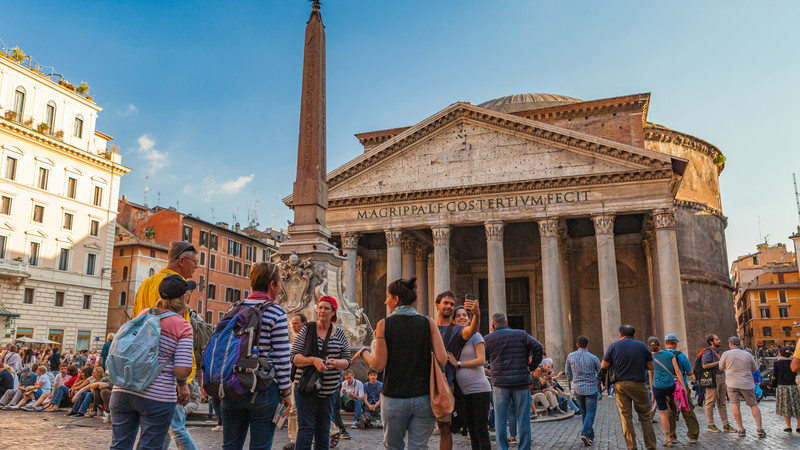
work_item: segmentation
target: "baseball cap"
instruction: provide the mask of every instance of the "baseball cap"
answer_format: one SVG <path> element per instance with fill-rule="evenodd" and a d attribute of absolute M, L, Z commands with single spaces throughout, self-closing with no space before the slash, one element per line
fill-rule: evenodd
<path fill-rule="evenodd" d="M 679 341 L 679 340 L 675 334 L 671 333 L 670 333 L 666 335 L 665 340 L 666 341 Z"/>
<path fill-rule="evenodd" d="M 196 289 L 196 282 L 184 280 L 180 275 L 175 274 L 165 277 L 159 285 L 159 295 L 164 299 L 171 300 L 182 296 L 187 292 Z"/>
<path fill-rule="evenodd" d="M 175 261 L 184 253 L 188 251 L 196 252 L 196 250 L 191 243 L 183 241 L 174 241 L 170 243 L 168 254 L 168 261 L 171 262 Z"/>

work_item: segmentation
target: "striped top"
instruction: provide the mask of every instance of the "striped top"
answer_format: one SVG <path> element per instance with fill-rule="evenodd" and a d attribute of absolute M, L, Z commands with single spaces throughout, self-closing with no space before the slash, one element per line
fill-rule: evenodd
<path fill-rule="evenodd" d="M 268 358 L 275 371 L 275 380 L 280 390 L 290 389 L 290 350 L 288 324 L 284 307 L 272 302 L 263 312 L 261 334 L 259 341 L 259 357 Z M 262 300 L 245 299 L 242 304 L 253 306 L 258 305 Z"/>
<path fill-rule="evenodd" d="M 161 318 L 161 333 L 159 343 L 159 363 L 167 363 L 164 368 L 152 383 L 142 392 L 131 391 L 114 386 L 111 392 L 124 392 L 151 400 L 168 403 L 177 401 L 176 380 L 174 373 L 174 367 L 192 367 L 193 339 L 192 327 L 189 322 L 182 317 L 177 315 Z M 149 308 L 142 310 L 139 315 L 148 314 Z"/>
<path fill-rule="evenodd" d="M 347 338 L 343 330 L 339 327 L 335 327 L 335 331 L 332 333 L 328 344 L 327 357 L 338 359 L 344 359 L 350 362 L 351 354 Z M 323 379 L 322 388 L 317 396 L 324 397 L 329 396 L 338 390 L 340 384 L 342 371 L 335 369 L 329 369 L 324 372 Z M 291 348 L 291 355 L 292 363 L 296 354 L 303 354 L 306 340 L 306 331 L 309 327 L 304 327 L 296 337 Z M 304 368 L 298 366 L 294 382 L 297 383 L 300 381 Z M 324 342 L 324 336 L 317 336 L 318 349 L 321 353 Z"/>
<path fill-rule="evenodd" d="M 579 348 L 578 350 L 569 354 L 566 361 L 566 373 L 568 378 L 572 383 L 574 393 L 581 395 L 592 395 L 597 393 L 597 375 L 601 367 L 600 360 L 586 349 Z"/>

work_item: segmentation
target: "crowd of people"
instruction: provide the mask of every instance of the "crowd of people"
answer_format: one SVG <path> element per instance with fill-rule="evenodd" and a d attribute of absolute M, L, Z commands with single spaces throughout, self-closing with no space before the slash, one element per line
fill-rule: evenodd
<path fill-rule="evenodd" d="M 712 333 L 694 363 L 679 348 L 676 334 L 637 340 L 635 329 L 627 324 L 619 328 L 619 339 L 608 346 L 601 359 L 589 352 L 589 338 L 579 335 L 561 373 L 547 357 L 540 342 L 523 330 L 509 328 L 505 313 L 492 314 L 489 335 L 479 334 L 481 316 L 478 301 L 467 293 L 462 305 L 452 290 L 437 294 L 435 319 L 416 311 L 416 279 L 391 281 L 386 292 L 387 317 L 376 324 L 371 345 L 353 352 L 344 329 L 338 324 L 338 299 L 324 295 L 316 302 L 316 321 L 297 313 L 289 318 L 284 308 L 274 301 L 281 287 L 280 269 L 271 262 L 256 263 L 250 271 L 251 295 L 233 306 L 211 335 L 204 355 L 194 356 L 199 337 L 187 301 L 196 284 L 190 280 L 198 264 L 196 248 L 184 241 L 170 244 L 167 267 L 145 281 L 137 294 L 134 318 L 108 339 L 102 351 L 59 354 L 58 350 L 5 347 L 0 358 L 0 408 L 44 412 L 68 409 L 68 416 L 93 417 L 100 414 L 112 427 L 111 449 L 144 449 L 167 449 L 172 439 L 180 450 L 197 448 L 186 426 L 186 415 L 198 410 L 204 400 L 217 418 L 223 449 L 242 449 L 249 435 L 249 448 L 272 448 L 274 435 L 286 420 L 290 441 L 283 449 L 328 449 L 351 437 L 347 429 L 380 427 L 386 449 L 426 449 L 434 429 L 438 429 L 441 449 L 452 449 L 454 433 L 468 436 L 472 449 L 492 449 L 491 429 L 498 447 L 505 450 L 515 443 L 524 450 L 532 448 L 531 418 L 572 414 L 581 420 L 580 440 L 587 446 L 594 446 L 597 406 L 605 391 L 616 400 L 628 449 L 637 448 L 634 425 L 635 410 L 647 449 L 657 448 L 654 423 L 661 423 L 667 448 L 677 444 L 676 421 L 682 415 L 690 443 L 697 443 L 701 431 L 694 410 L 696 402 L 705 409 L 708 433 L 747 433 L 743 425 L 741 403 L 749 407 L 760 439 L 766 436 L 755 388 L 756 361 L 736 337 L 727 338 L 728 351 L 722 351 L 722 340 Z M 800 372 L 800 354 L 782 347 L 774 364 L 777 414 L 786 420 L 786 433 L 799 432 L 800 396 L 795 373 Z M 354 363 L 367 364 L 366 379 L 357 380 Z M 342 422 L 342 410 L 354 413 L 349 427 Z M 731 403 L 735 426 L 727 419 L 727 402 Z M 716 426 L 714 410 L 721 419 L 721 429 Z M 149 347 L 152 358 L 141 357 Z"/>

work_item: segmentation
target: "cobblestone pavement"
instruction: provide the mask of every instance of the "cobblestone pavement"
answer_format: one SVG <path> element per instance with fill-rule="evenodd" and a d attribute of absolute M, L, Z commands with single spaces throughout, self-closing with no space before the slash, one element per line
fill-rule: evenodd
<path fill-rule="evenodd" d="M 59 413 L 38 413 L 0 410 L 0 448 L 77 449 L 107 449 L 110 442 L 110 426 L 104 424 L 98 419 L 74 419 L 64 416 L 66 411 Z M 701 408 L 694 410 L 701 425 L 700 444 L 689 446 L 683 421 L 678 423 L 679 447 L 706 449 L 754 448 L 761 449 L 781 449 L 800 448 L 800 433 L 784 433 L 784 420 L 774 414 L 775 403 L 771 400 L 764 400 L 760 404 L 768 437 L 764 439 L 757 438 L 754 422 L 748 408 L 743 411 L 747 437 L 741 438 L 731 433 L 711 434 L 706 431 L 706 420 Z M 534 448 L 582 448 L 578 435 L 581 425 L 578 417 L 557 421 L 532 424 Z M 606 397 L 598 405 L 598 415 L 595 425 L 595 448 L 625 448 L 619 415 L 613 400 Z M 337 449 L 376 450 L 382 447 L 382 434 L 380 429 L 350 430 L 352 440 L 342 440 Z M 194 427 L 189 429 L 201 449 L 221 449 L 222 432 L 214 432 L 208 427 Z M 286 431 L 278 431 L 273 447 L 280 450 L 287 441 Z M 456 435 L 454 449 L 470 449 L 466 438 Z M 430 444 L 430 449 L 438 449 L 438 436 L 434 435 Z M 660 445 L 663 441 L 660 425 L 654 424 Z M 636 425 L 640 448 L 644 448 L 640 430 Z M 728 405 L 729 415 L 733 425 L 733 415 Z"/>

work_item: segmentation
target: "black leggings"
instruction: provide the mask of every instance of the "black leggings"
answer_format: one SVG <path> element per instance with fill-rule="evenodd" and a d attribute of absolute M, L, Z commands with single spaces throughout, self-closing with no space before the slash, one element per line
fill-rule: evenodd
<path fill-rule="evenodd" d="M 491 392 L 483 392 L 481 393 L 469 394 L 463 395 L 464 403 L 466 425 L 470 435 L 471 446 L 473 450 L 491 450 L 491 443 L 489 435 L 488 423 L 489 405 L 491 397 Z"/>

